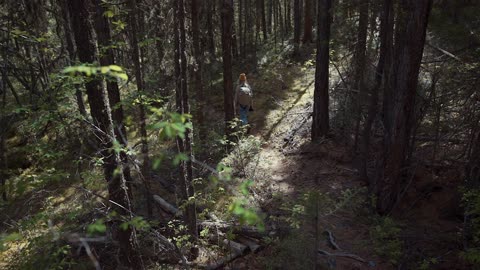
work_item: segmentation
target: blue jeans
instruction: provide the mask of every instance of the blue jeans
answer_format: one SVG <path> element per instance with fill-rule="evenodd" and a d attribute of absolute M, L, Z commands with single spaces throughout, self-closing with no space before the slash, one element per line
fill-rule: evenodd
<path fill-rule="evenodd" d="M 242 125 L 244 125 L 248 124 L 248 116 L 249 106 L 239 105 L 239 111 L 240 119 L 242 123 Z"/>

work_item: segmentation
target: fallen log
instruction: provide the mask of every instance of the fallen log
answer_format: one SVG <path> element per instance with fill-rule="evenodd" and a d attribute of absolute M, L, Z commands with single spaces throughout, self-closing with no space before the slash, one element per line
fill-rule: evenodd
<path fill-rule="evenodd" d="M 231 231 L 235 234 L 239 234 L 247 236 L 258 239 L 260 239 L 266 236 L 274 235 L 281 231 L 281 230 L 271 228 L 267 228 L 261 231 L 255 227 L 243 225 L 236 225 L 231 223 L 221 222 L 206 221 L 198 222 L 198 226 L 200 226 L 200 229 L 207 227 L 215 228 L 223 232 Z"/>
<path fill-rule="evenodd" d="M 232 240 L 224 239 L 223 242 L 224 246 L 228 248 L 234 253 L 242 253 L 242 254 L 246 251 L 248 247 L 240 243 L 236 242 Z"/>
<path fill-rule="evenodd" d="M 181 216 L 182 214 L 182 212 L 176 208 L 176 207 L 169 203 L 158 195 L 153 195 L 153 198 L 156 203 L 159 204 L 160 207 L 167 212 L 175 216 Z"/>
<path fill-rule="evenodd" d="M 318 252 L 321 256 L 322 255 L 333 257 L 343 257 L 348 258 L 364 263 L 371 265 L 372 265 L 373 262 L 369 262 L 366 260 L 357 255 L 348 253 L 330 253 L 326 251 L 322 250 L 319 249 Z"/>
<path fill-rule="evenodd" d="M 252 253 L 254 253 L 260 249 L 261 247 L 255 239 L 244 236 L 238 236 L 237 239 L 239 242 L 247 246 L 249 246 L 248 247 Z"/>
<path fill-rule="evenodd" d="M 216 262 L 217 263 L 211 264 L 206 266 L 205 269 L 210 270 L 214 270 L 222 268 L 234 260 L 242 256 L 244 254 L 237 252 L 239 253 L 234 253 L 230 254 Z"/>

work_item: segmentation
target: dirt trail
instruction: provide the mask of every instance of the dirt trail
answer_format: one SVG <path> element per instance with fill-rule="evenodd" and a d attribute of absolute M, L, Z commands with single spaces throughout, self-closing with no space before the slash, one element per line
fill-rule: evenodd
<path fill-rule="evenodd" d="M 250 116 L 250 120 L 253 125 L 252 134 L 263 141 L 263 146 L 258 156 L 257 181 L 254 186 L 261 209 L 271 216 L 277 217 L 287 214 L 282 207 L 289 203 L 293 204 L 309 191 L 316 191 L 334 198 L 340 197 L 342 193 L 348 189 L 355 191 L 362 188 L 362 183 L 356 180 L 356 170 L 351 166 L 352 162 L 350 150 L 345 144 L 335 143 L 335 139 L 331 139 L 318 143 L 310 143 L 311 110 L 312 112 L 314 68 L 301 70 L 301 75 L 297 77 L 298 73 L 290 76 L 296 77 L 290 81 L 292 88 L 287 90 L 282 99 L 278 98 L 280 90 L 266 86 L 270 82 L 252 83 L 258 89 L 255 95 L 256 111 Z M 319 221 L 321 230 L 328 230 L 332 232 L 343 252 L 355 254 L 373 263 L 370 265 L 347 258 L 330 258 L 330 263 L 334 261 L 337 269 L 390 269 L 387 265 L 381 264 L 379 259 L 374 257 L 372 249 L 364 247 L 369 241 L 368 227 L 360 224 L 356 220 L 355 213 L 342 209 L 329 216 L 321 217 Z M 258 258 L 271 256 L 272 248 L 267 248 L 258 255 L 250 255 L 239 261 L 239 268 L 260 269 L 261 263 L 257 262 Z M 320 236 L 322 240 L 319 244 L 319 248 L 329 252 L 336 252 L 327 246 L 324 236 Z M 329 258 L 323 255 L 325 264 Z M 277 82 L 270 85 L 283 85 Z M 287 266 L 283 269 L 294 269 Z M 283 74 L 292 74 L 288 72 Z"/>
<path fill-rule="evenodd" d="M 261 210 L 273 218 L 281 218 L 292 213 L 284 209 L 286 205 L 291 206 L 301 201 L 302 196 L 310 191 L 316 191 L 338 200 L 346 190 L 356 192 L 365 188 L 364 183 L 358 180 L 358 175 L 353 163 L 352 146 L 336 136 L 318 143 L 310 143 L 311 111 L 312 107 L 314 84 L 314 67 L 287 66 L 276 68 L 273 74 L 266 74 L 251 81 L 255 90 L 255 111 L 249 118 L 253 125 L 252 134 L 264 143 L 259 153 L 254 187 L 256 201 Z M 446 170 L 434 172 L 423 165 L 416 170 L 413 184 L 393 215 L 401 228 L 400 236 L 403 268 L 418 267 L 421 262 L 433 258 L 440 258 L 442 262 L 435 265 L 434 269 L 466 269 L 459 260 L 457 237 L 462 224 L 455 215 L 462 212 L 452 206 L 458 205 L 459 196 L 456 188 L 459 172 Z M 343 252 L 355 254 L 365 259 L 368 263 L 362 263 L 350 258 L 328 258 L 322 255 L 323 265 L 330 265 L 334 269 L 397 269 L 387 258 L 379 258 L 376 254 L 371 232 L 372 226 L 369 213 L 359 214 L 355 208 L 337 210 L 332 214 L 321 217 L 319 221 L 320 234 L 325 230 L 332 232 Z M 265 259 L 277 255 L 271 246 L 257 254 L 249 255 L 238 261 L 239 269 L 263 269 Z M 337 252 L 328 246 L 324 236 L 320 236 L 319 248 L 329 252 Z M 295 267 L 283 266 L 279 269 L 295 269 Z M 330 81 L 335 81 L 335 73 Z"/>

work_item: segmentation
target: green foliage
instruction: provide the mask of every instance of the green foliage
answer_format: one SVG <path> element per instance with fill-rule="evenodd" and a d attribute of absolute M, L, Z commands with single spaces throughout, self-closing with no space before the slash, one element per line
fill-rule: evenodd
<path fill-rule="evenodd" d="M 8 248 L 5 246 L 9 244 L 9 243 L 21 240 L 22 238 L 21 234 L 15 232 L 8 234 L 0 235 L 0 252 L 4 251 Z"/>
<path fill-rule="evenodd" d="M 85 65 L 72 66 L 68 67 L 63 70 L 63 73 L 74 75 L 78 73 L 85 75 L 88 77 L 96 75 L 100 75 L 109 76 L 120 79 L 124 80 L 128 80 L 128 76 L 125 72 L 121 67 L 116 65 L 103 66 L 97 67 L 99 66 Z"/>
<path fill-rule="evenodd" d="M 229 212 L 237 217 L 241 225 L 242 224 L 255 225 L 260 231 L 264 231 L 265 227 L 263 220 L 263 218 L 259 215 L 255 209 L 247 207 L 247 203 L 246 200 L 238 199 L 237 199 L 233 201 L 233 202 L 229 207 Z"/>
<path fill-rule="evenodd" d="M 462 252 L 462 257 L 468 262 L 474 264 L 472 265 L 480 266 L 480 248 L 477 247 L 480 246 L 480 189 L 472 189 L 468 190 L 465 188 L 462 189 L 463 195 L 462 202 L 465 208 L 465 213 L 469 218 L 469 222 L 467 225 L 467 229 L 464 233 L 470 236 L 473 239 L 469 239 L 470 246 L 463 254 Z"/>
<path fill-rule="evenodd" d="M 427 270 L 431 269 L 431 267 L 439 263 L 437 258 L 427 258 L 422 261 L 418 268 L 418 270 Z"/>
<path fill-rule="evenodd" d="M 87 226 L 87 234 L 91 236 L 91 235 L 100 234 L 104 233 L 106 230 L 106 226 L 104 222 L 104 219 L 97 219 L 94 223 Z"/>
<path fill-rule="evenodd" d="M 227 157 L 223 161 L 224 164 L 232 169 L 232 173 L 235 175 L 240 175 L 251 179 L 255 179 L 256 167 L 257 163 L 251 161 L 258 161 L 257 155 L 261 149 L 262 143 L 260 139 L 254 136 L 245 136 L 246 126 L 236 126 L 237 122 L 232 123 L 233 127 L 239 129 L 232 134 L 236 139 L 233 141 L 228 140 L 225 138 L 221 143 L 225 145 L 230 145 L 231 151 Z"/>
<path fill-rule="evenodd" d="M 402 231 L 399 225 L 392 218 L 388 217 L 378 217 L 374 222 L 374 224 L 370 231 L 370 236 L 374 243 L 375 250 L 376 254 L 385 258 L 394 265 L 398 263 L 400 258 L 402 254 L 402 242 L 399 237 L 400 232 Z"/>
<path fill-rule="evenodd" d="M 479 266 L 480 264 L 480 248 L 469 248 L 469 249 L 464 252 L 463 252 L 460 254 L 462 258 L 463 258 L 468 262 L 474 265 L 475 266 Z"/>
<path fill-rule="evenodd" d="M 130 220 L 126 222 L 124 222 L 120 224 L 120 228 L 124 230 L 128 229 L 129 226 L 138 230 L 146 230 L 150 228 L 150 224 L 142 217 L 141 216 L 137 216 L 135 217 L 134 217 Z"/>
<path fill-rule="evenodd" d="M 187 130 L 192 130 L 192 124 L 190 120 L 192 116 L 188 114 L 181 114 L 173 112 L 166 112 L 165 110 L 156 108 L 149 108 L 153 114 L 151 118 L 152 125 L 151 123 L 148 127 L 148 129 L 155 130 L 159 131 L 160 139 L 172 139 L 178 136 L 184 140 Z"/>

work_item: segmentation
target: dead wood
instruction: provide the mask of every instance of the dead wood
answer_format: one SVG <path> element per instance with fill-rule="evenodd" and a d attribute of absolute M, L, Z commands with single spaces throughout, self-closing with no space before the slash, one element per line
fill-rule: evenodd
<path fill-rule="evenodd" d="M 174 215 L 175 216 L 181 216 L 182 214 L 182 212 L 176 208 L 176 207 L 169 203 L 158 195 L 153 195 L 153 198 L 156 203 L 164 210 L 170 214 Z"/>
<path fill-rule="evenodd" d="M 348 258 L 364 263 L 369 264 L 369 262 L 357 255 L 348 253 L 330 253 L 326 251 L 322 250 L 319 249 L 318 251 L 320 255 L 323 255 L 333 257 L 343 257 Z"/>

